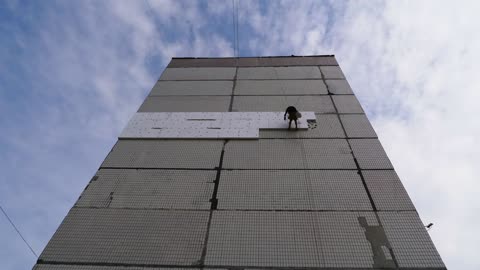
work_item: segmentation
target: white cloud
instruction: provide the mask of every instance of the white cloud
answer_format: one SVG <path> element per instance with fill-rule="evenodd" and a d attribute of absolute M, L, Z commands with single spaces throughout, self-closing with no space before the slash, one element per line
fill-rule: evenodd
<path fill-rule="evenodd" d="M 275 54 L 289 52 L 306 54 L 335 53 L 353 88 L 366 108 L 384 146 L 425 222 L 432 222 L 436 224 L 430 233 L 448 267 L 462 269 L 478 269 L 480 265 L 476 259 L 474 243 L 480 240 L 476 229 L 480 224 L 480 219 L 476 214 L 480 209 L 480 204 L 475 191 L 480 188 L 475 171 L 480 161 L 479 154 L 480 122 L 475 119 L 480 113 L 480 107 L 476 104 L 480 97 L 475 79 L 480 57 L 480 37 L 473 33 L 479 33 L 480 27 L 477 17 L 478 3 L 472 2 L 453 5 L 449 2 L 415 2 L 411 1 L 365 2 L 331 3 L 334 14 L 321 7 L 326 3 L 295 2 L 276 2 L 268 7 L 266 14 L 261 14 L 257 2 L 251 3 L 250 9 L 242 12 L 250 18 L 244 18 L 244 23 L 249 23 L 257 36 L 263 38 L 250 40 L 251 49 L 262 54 Z M 336 18 L 326 38 L 324 25 L 328 16 Z"/>
<path fill-rule="evenodd" d="M 199 5 L 174 1 L 124 2 L 113 1 L 108 3 L 84 2 L 56 6 L 10 5 L 7 11 L 19 21 L 10 21 L 0 27 L 1 33 L 10 48 L 0 49 L 1 74 L 2 87 L 9 88 L 10 93 L 1 91 L 0 115 L 10 115 L 2 120 L 2 131 L 0 135 L 0 155 L 2 174 L 1 202 L 37 252 L 41 251 L 69 209 L 73 204 L 112 146 L 121 130 L 153 85 L 163 68 L 172 56 L 195 55 L 232 54 L 231 45 L 217 33 L 206 35 L 207 18 L 202 18 Z M 34 259 L 17 236 L 1 219 L 2 240 L 12 244 L 1 249 L 0 257 L 3 269 L 25 269 L 34 265 Z M 31 28 L 27 30 L 20 28 L 21 22 Z M 19 50 L 13 58 L 10 50 Z"/>

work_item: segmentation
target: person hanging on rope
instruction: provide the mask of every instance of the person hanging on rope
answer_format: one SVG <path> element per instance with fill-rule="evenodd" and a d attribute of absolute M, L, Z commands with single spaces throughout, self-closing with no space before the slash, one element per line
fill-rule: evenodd
<path fill-rule="evenodd" d="M 292 120 L 295 121 L 295 126 L 297 131 L 298 129 L 298 125 L 297 121 L 299 117 L 300 119 L 302 115 L 301 114 L 295 107 L 291 106 L 289 106 L 286 110 L 284 116 L 284 120 L 286 120 L 286 116 L 288 113 L 289 125 L 288 129 L 290 130 L 291 126 Z"/>

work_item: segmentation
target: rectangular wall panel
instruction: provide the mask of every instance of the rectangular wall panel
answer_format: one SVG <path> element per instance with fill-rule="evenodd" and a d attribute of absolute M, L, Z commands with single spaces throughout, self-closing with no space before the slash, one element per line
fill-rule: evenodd
<path fill-rule="evenodd" d="M 216 211 L 213 216 L 206 255 L 206 265 L 227 265 L 265 267 L 300 267 L 363 268 L 371 268 L 374 263 L 372 249 L 358 220 L 359 216 L 365 218 L 370 225 L 378 225 L 374 214 L 370 212 L 268 212 L 246 211 Z"/>
<path fill-rule="evenodd" d="M 129 267 L 121 266 L 108 266 L 86 265 L 81 265 L 51 264 L 37 264 L 32 270 L 203 270 L 223 270 L 221 269 L 195 268 L 183 268 L 177 267 L 173 268 L 153 267 L 143 267 L 127 266 Z"/>
<path fill-rule="evenodd" d="M 115 209 L 72 208 L 62 224 L 54 235 L 41 255 L 39 259 L 46 262 L 83 263 L 99 263 L 103 264 L 114 263 L 121 264 L 158 265 L 162 264 L 195 265 L 200 260 L 206 233 L 209 215 L 208 211 L 141 210 Z"/>
<path fill-rule="evenodd" d="M 328 92 L 325 83 L 321 80 L 239 80 L 236 84 L 235 91 L 235 95 L 313 95 L 328 94 Z"/>
<path fill-rule="evenodd" d="M 223 167 L 229 169 L 355 169 L 356 167 L 349 147 L 346 140 L 340 139 L 323 140 L 309 139 L 298 140 L 294 139 L 287 139 L 245 141 L 233 140 L 226 143 Z"/>
<path fill-rule="evenodd" d="M 338 64 L 334 56 L 318 55 L 320 56 L 296 56 L 292 57 L 288 56 L 276 57 L 247 57 L 235 58 L 231 57 L 219 58 L 173 58 L 168 65 L 169 68 L 190 67 L 234 67 L 238 66 L 243 67 L 256 66 L 254 67 L 265 66 L 308 66 L 331 65 L 338 65 Z"/>
<path fill-rule="evenodd" d="M 350 144 L 361 169 L 393 169 L 393 165 L 391 163 L 378 139 L 350 139 Z"/>
<path fill-rule="evenodd" d="M 100 169 L 96 175 L 82 194 L 76 205 L 78 207 L 98 207 L 121 208 L 138 208 L 199 209 L 210 209 L 211 204 L 209 200 L 212 196 L 216 174 L 216 170 L 208 171 L 182 170 L 147 170 L 125 169 Z"/>
<path fill-rule="evenodd" d="M 239 80 L 247 80 L 258 79 L 269 80 L 292 79 L 321 79 L 322 77 L 318 67 L 314 66 L 292 66 L 290 67 L 242 67 L 238 69 L 237 78 Z"/>
<path fill-rule="evenodd" d="M 399 265 L 400 269 L 446 269 L 446 268 L 431 239 L 417 213 L 413 211 L 407 212 L 379 212 L 378 214 L 383 225 L 386 234 L 393 249 L 397 261 Z"/>
<path fill-rule="evenodd" d="M 218 166 L 223 145 L 223 141 L 214 140 L 210 141 L 180 140 L 119 140 L 107 157 L 101 167 L 128 168 L 175 168 L 179 169 L 190 168 L 195 168 L 212 169 Z"/>
<path fill-rule="evenodd" d="M 394 210 L 398 211 L 403 210 L 410 210 L 414 212 L 415 208 L 404 187 L 394 170 L 363 170 L 362 173 L 373 200 L 378 210 Z"/>
<path fill-rule="evenodd" d="M 360 104 L 357 99 L 354 95 L 335 95 L 337 96 L 332 96 L 332 98 L 338 111 L 338 113 L 364 113 L 364 112 Z"/>
<path fill-rule="evenodd" d="M 347 80 L 325 80 L 326 83 L 328 87 L 329 92 L 333 94 L 354 94 Z"/>
<path fill-rule="evenodd" d="M 320 68 L 323 76 L 324 76 L 325 79 L 345 79 L 345 77 L 340 67 L 338 66 L 321 66 Z"/>
<path fill-rule="evenodd" d="M 295 106 L 300 112 L 305 111 L 313 111 L 316 113 L 335 113 L 335 109 L 329 96 L 235 96 L 233 102 L 232 110 L 240 112 L 252 112 L 275 111 L 284 112 L 288 106 Z"/>
<path fill-rule="evenodd" d="M 231 96 L 148 96 L 137 112 L 225 112 L 229 111 L 229 108 L 231 100 Z"/>
<path fill-rule="evenodd" d="M 272 170 L 236 170 L 234 171 L 222 171 L 217 197 L 218 201 L 218 209 L 295 210 L 372 210 L 371 205 L 361 179 L 357 171 L 311 170 L 304 171 Z"/>
<path fill-rule="evenodd" d="M 196 68 L 167 68 L 161 76 L 160 80 L 233 80 L 235 75 L 236 69 L 235 67 L 230 68 L 224 67 L 225 68 L 209 67 L 200 67 Z"/>
<path fill-rule="evenodd" d="M 306 66 L 331 65 L 338 65 L 335 57 L 331 56 L 297 56 L 293 57 L 243 57 L 238 59 L 238 66 L 242 66 L 246 67 L 251 66 Z"/>
<path fill-rule="evenodd" d="M 377 138 L 377 135 L 365 114 L 346 114 L 342 115 L 339 115 L 346 133 L 349 138 L 356 138 L 361 137 L 368 138 L 366 137 L 373 138 Z"/>
<path fill-rule="evenodd" d="M 233 87 L 233 81 L 158 81 L 155 85 L 150 93 L 150 96 L 178 95 L 231 95 Z"/>

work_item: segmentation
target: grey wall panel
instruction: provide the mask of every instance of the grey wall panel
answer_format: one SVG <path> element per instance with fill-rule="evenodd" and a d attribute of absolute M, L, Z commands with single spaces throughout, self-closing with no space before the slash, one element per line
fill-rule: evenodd
<path fill-rule="evenodd" d="M 295 106 L 300 111 L 313 111 L 316 113 L 334 113 L 335 109 L 329 96 L 235 96 L 233 102 L 232 110 L 240 112 L 245 111 L 245 112 L 254 111 L 279 111 L 284 112 L 288 106 Z"/>
<path fill-rule="evenodd" d="M 333 100 L 338 111 L 338 113 L 364 113 L 364 112 L 360 104 L 357 99 L 354 95 L 339 95 L 335 96 L 332 96 Z"/>
<path fill-rule="evenodd" d="M 393 166 L 387 156 L 379 140 L 377 139 L 349 139 L 354 154 L 358 162 L 361 169 L 393 169 Z"/>
<path fill-rule="evenodd" d="M 239 80 L 264 79 L 268 80 L 287 79 L 322 79 L 321 74 L 318 67 L 312 66 L 293 66 L 289 67 L 246 67 L 238 69 L 237 78 Z"/>
<path fill-rule="evenodd" d="M 55 264 L 37 264 L 32 270 L 202 270 L 200 269 L 209 270 L 222 270 L 220 269 L 196 268 L 168 268 L 150 267 L 118 266 L 108 266 L 86 265 L 77 265 Z"/>
<path fill-rule="evenodd" d="M 365 217 L 369 224 L 376 224 L 375 215 L 370 212 L 278 212 L 270 211 L 266 212 L 246 211 L 216 211 L 213 215 L 206 256 L 206 265 L 226 265 L 268 267 L 334 267 L 371 268 L 373 264 L 373 255 L 370 245 L 365 236 L 363 228 L 358 223 L 358 216 Z"/>
<path fill-rule="evenodd" d="M 158 81 L 155 85 L 150 93 L 150 96 L 177 95 L 231 95 L 233 87 L 233 81 Z"/>
<path fill-rule="evenodd" d="M 417 213 L 413 211 L 406 212 L 378 212 L 379 216 L 400 268 L 417 269 L 446 269 L 444 264 L 424 226 Z"/>
<path fill-rule="evenodd" d="M 337 116 L 338 115 L 332 114 L 316 114 L 316 119 L 315 123 L 311 123 L 308 130 L 284 130 L 286 129 L 280 130 L 281 129 L 274 130 L 260 129 L 260 138 L 341 138 L 345 137 L 345 135 Z M 296 126 L 292 123 L 292 129 Z"/>
<path fill-rule="evenodd" d="M 207 67 L 203 68 L 167 68 L 163 73 L 160 80 L 233 80 L 236 72 L 236 68 L 232 67 L 212 67 L 208 68 Z"/>
<path fill-rule="evenodd" d="M 306 56 L 284 57 L 253 57 L 231 58 L 173 58 L 168 66 L 169 68 L 182 67 L 229 67 L 242 66 L 246 67 L 251 66 L 303 66 L 334 65 L 338 65 L 338 64 L 334 56 L 321 55 L 323 56 Z"/>
<path fill-rule="evenodd" d="M 345 129 L 347 136 L 351 138 L 360 137 L 364 137 L 377 138 L 377 135 L 365 114 L 345 114 L 339 116 Z"/>
<path fill-rule="evenodd" d="M 148 96 L 137 112 L 225 112 L 229 110 L 231 96 Z"/>
<path fill-rule="evenodd" d="M 218 166 L 223 145 L 223 141 L 212 141 L 206 140 L 202 141 L 192 140 L 119 140 L 107 157 L 101 167 L 134 168 L 176 168 L 180 169 L 185 168 L 202 168 L 211 169 Z"/>
<path fill-rule="evenodd" d="M 236 82 L 235 93 L 237 95 L 306 95 L 308 94 L 313 95 L 328 94 L 327 88 L 322 80 L 252 80 L 240 80 Z"/>
<path fill-rule="evenodd" d="M 345 79 L 345 77 L 340 67 L 338 66 L 321 66 L 320 68 L 323 75 L 325 79 Z"/>
<path fill-rule="evenodd" d="M 73 208 L 71 210 L 42 253 L 40 259 L 47 262 L 96 263 L 138 264 L 143 265 L 156 264 L 163 264 L 192 265 L 198 263 L 201 257 L 203 245 L 206 234 L 209 212 L 205 211 L 144 210 L 114 209 Z"/>
<path fill-rule="evenodd" d="M 333 169 L 352 169 L 356 168 L 351 152 L 346 140 L 340 139 L 331 139 L 327 140 L 317 139 L 301 139 L 303 140 L 289 139 L 284 140 L 280 139 L 271 140 L 263 139 L 262 140 L 248 141 L 233 140 L 226 143 L 223 167 L 231 169 Z"/>
<path fill-rule="evenodd" d="M 349 84 L 346 80 L 325 80 L 326 83 L 330 92 L 330 93 L 337 94 L 354 94 Z"/>
<path fill-rule="evenodd" d="M 356 171 L 312 170 L 301 171 L 275 170 L 236 170 L 232 171 L 222 171 L 217 197 L 218 201 L 218 209 L 245 209 L 268 210 L 372 210 L 370 202 L 360 177 Z"/>
<path fill-rule="evenodd" d="M 378 210 L 411 210 L 415 211 L 415 208 L 404 187 L 394 170 L 363 170 L 362 173 L 371 195 Z"/>
<path fill-rule="evenodd" d="M 167 68 L 174 68 L 195 67 L 236 67 L 236 58 L 172 58 Z"/>
<path fill-rule="evenodd" d="M 275 66 L 291 66 L 316 65 L 314 66 L 323 65 L 338 65 L 337 61 L 336 61 L 334 56 L 330 56 L 312 57 L 305 56 L 303 57 L 271 57 L 271 63 L 264 63 L 265 58 L 260 58 L 259 65 L 267 65 L 269 64 Z"/>
<path fill-rule="evenodd" d="M 318 57 L 314 56 L 310 57 L 307 56 L 303 57 L 256 57 L 238 58 L 238 66 L 243 67 L 250 67 L 273 66 L 307 66 L 330 65 L 338 65 L 337 61 L 336 61 L 334 56 L 322 56 Z"/>
<path fill-rule="evenodd" d="M 97 172 L 95 180 L 90 183 L 79 199 L 76 204 L 77 207 L 99 207 L 122 208 L 157 208 L 180 209 L 210 209 L 211 205 L 209 201 L 212 196 L 216 171 L 172 170 L 143 170 L 121 169 L 102 169 Z"/>

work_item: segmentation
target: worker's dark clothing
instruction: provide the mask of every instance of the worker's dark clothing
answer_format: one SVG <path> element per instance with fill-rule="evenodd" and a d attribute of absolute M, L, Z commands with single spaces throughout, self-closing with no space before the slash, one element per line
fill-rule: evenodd
<path fill-rule="evenodd" d="M 297 112 L 298 112 L 296 108 L 292 106 L 289 106 L 286 110 L 284 116 L 284 120 L 286 120 L 286 115 L 288 114 L 289 116 L 287 117 L 291 120 L 293 120 L 297 119 Z"/>
<path fill-rule="evenodd" d="M 290 129 L 292 120 L 296 122 L 295 123 L 296 129 L 298 129 L 297 118 L 298 120 L 298 112 L 296 108 L 292 106 L 289 106 L 286 110 L 284 116 L 284 120 L 286 120 L 286 116 L 288 113 L 289 125 L 288 129 Z"/>

